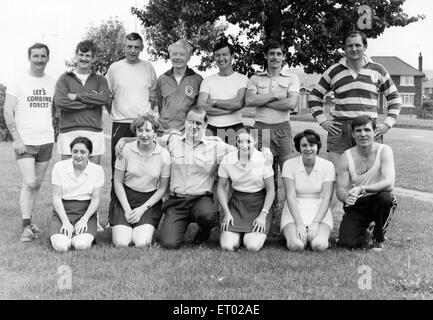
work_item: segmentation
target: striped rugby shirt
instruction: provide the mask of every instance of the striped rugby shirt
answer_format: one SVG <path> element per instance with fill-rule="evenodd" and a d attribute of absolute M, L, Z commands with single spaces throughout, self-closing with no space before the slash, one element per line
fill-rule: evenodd
<path fill-rule="evenodd" d="M 326 70 L 319 82 L 310 94 L 308 101 L 308 106 L 312 114 L 320 124 L 327 120 L 324 112 L 323 101 L 324 95 L 330 91 L 334 91 L 335 97 L 335 109 L 331 114 L 332 117 L 338 119 L 352 119 L 361 115 L 368 115 L 373 118 L 377 118 L 377 113 L 379 92 L 384 92 L 388 105 L 388 111 L 384 123 L 392 127 L 395 122 L 400 111 L 402 102 L 399 94 L 389 74 L 384 67 L 365 56 L 365 63 L 357 76 L 353 70 L 348 67 L 346 58 L 341 59 L 339 63 L 335 64 Z"/>

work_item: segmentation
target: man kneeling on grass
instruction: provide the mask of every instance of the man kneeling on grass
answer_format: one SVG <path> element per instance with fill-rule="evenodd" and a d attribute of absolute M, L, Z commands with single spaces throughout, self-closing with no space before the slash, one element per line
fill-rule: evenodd
<path fill-rule="evenodd" d="M 384 236 L 391 217 L 395 210 L 397 203 L 396 197 L 392 193 L 395 181 L 395 171 L 393 153 L 389 146 L 374 142 L 374 138 L 376 127 L 375 121 L 367 115 L 363 115 L 354 119 L 351 125 L 352 133 L 357 145 L 345 151 L 341 157 L 340 171 L 337 177 L 337 198 L 343 202 L 345 212 L 339 230 L 339 245 L 351 248 L 362 247 L 365 243 L 366 236 L 371 228 L 373 238 L 372 249 L 380 252 L 383 248 Z"/>

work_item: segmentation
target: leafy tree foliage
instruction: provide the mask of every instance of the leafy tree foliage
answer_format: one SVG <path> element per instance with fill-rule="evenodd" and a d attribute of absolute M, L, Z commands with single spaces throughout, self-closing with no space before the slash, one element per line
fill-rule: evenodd
<path fill-rule="evenodd" d="M 282 0 L 238 0 L 234 1 L 206 0 L 149 0 L 148 4 L 142 8 L 132 8 L 132 13 L 140 19 L 145 29 L 146 39 L 149 45 L 149 53 L 156 58 L 168 58 L 167 46 L 182 37 L 188 39 L 202 58 L 199 70 L 205 70 L 212 62 L 210 55 L 216 35 L 212 23 L 221 16 L 225 16 L 228 22 L 240 28 L 237 33 L 229 36 L 235 48 L 235 68 L 242 73 L 251 73 L 253 64 L 264 65 L 264 60 L 262 52 L 264 44 L 270 39 L 278 39 L 291 49 L 287 55 L 287 63 L 291 66 L 303 65 L 306 72 L 322 72 L 341 57 L 342 38 L 346 32 L 367 25 L 367 29 L 363 30 L 369 38 L 376 38 L 391 26 L 399 26 L 403 27 L 425 17 L 421 15 L 411 17 L 404 13 L 402 7 L 404 0 Z M 371 10 L 368 17 L 364 12 L 358 12 L 363 5 L 367 5 Z"/>
<path fill-rule="evenodd" d="M 7 87 L 0 83 L 0 141 L 12 141 L 12 137 L 8 129 L 7 128 L 3 113 L 4 109 L 4 105 Z"/>

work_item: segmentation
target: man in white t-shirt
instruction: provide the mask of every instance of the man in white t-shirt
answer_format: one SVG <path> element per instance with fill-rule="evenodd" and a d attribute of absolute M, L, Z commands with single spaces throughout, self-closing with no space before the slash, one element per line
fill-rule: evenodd
<path fill-rule="evenodd" d="M 23 231 L 20 240 L 24 242 L 30 241 L 39 236 L 40 230 L 31 222 L 34 206 L 50 159 L 51 159 L 54 140 L 54 130 L 52 124 L 52 106 L 55 84 L 55 80 L 45 74 L 45 68 L 49 60 L 49 48 L 44 44 L 36 43 L 28 49 L 28 57 L 30 64 L 30 70 L 13 81 L 8 86 L 4 111 L 5 120 L 13 139 L 13 146 L 17 163 L 22 176 L 22 187 L 20 197 L 20 206 L 22 218 Z"/>
<path fill-rule="evenodd" d="M 228 42 L 226 38 L 221 38 L 215 45 L 213 49 L 214 59 L 220 71 L 216 74 L 206 77 L 201 84 L 198 102 L 198 106 L 202 107 L 208 114 L 208 121 L 207 134 L 217 136 L 234 146 L 236 138 L 236 132 L 243 127 L 240 110 L 244 107 L 244 99 L 247 88 L 248 78 L 244 75 L 234 71 L 232 66 L 233 54 L 232 46 Z"/>

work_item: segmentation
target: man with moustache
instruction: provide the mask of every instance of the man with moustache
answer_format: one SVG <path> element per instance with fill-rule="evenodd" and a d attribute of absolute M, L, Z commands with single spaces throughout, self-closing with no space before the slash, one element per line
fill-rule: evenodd
<path fill-rule="evenodd" d="M 181 39 L 169 45 L 168 49 L 170 60 L 172 64 L 172 68 L 163 74 L 158 78 L 156 87 L 157 91 L 157 96 L 159 116 L 158 121 L 159 128 L 158 135 L 161 136 L 166 131 L 170 129 L 175 129 L 183 132 L 185 128 L 185 120 L 186 114 L 192 106 L 196 105 L 199 89 L 203 78 L 187 66 L 192 54 L 192 48 L 185 39 Z"/>
<path fill-rule="evenodd" d="M 52 109 L 55 81 L 44 72 L 49 59 L 50 50 L 46 44 L 36 43 L 28 48 L 28 58 L 30 65 L 30 70 L 9 83 L 6 98 L 4 112 L 5 121 L 13 139 L 13 147 L 16 159 L 22 178 L 22 186 L 19 200 L 22 218 L 22 224 L 23 230 L 20 238 L 21 242 L 29 242 L 40 236 L 41 231 L 32 221 L 36 202 L 42 182 L 52 154 L 54 139 L 54 130 L 52 124 Z"/>
<path fill-rule="evenodd" d="M 244 107 L 244 102 L 248 79 L 246 76 L 234 71 L 232 66 L 233 54 L 233 49 L 224 36 L 215 45 L 213 49 L 214 59 L 219 69 L 219 72 L 205 78 L 201 84 L 198 105 L 204 109 L 209 117 L 207 128 L 210 134 L 217 136 L 235 146 L 236 132 L 243 127 L 240 110 Z"/>

